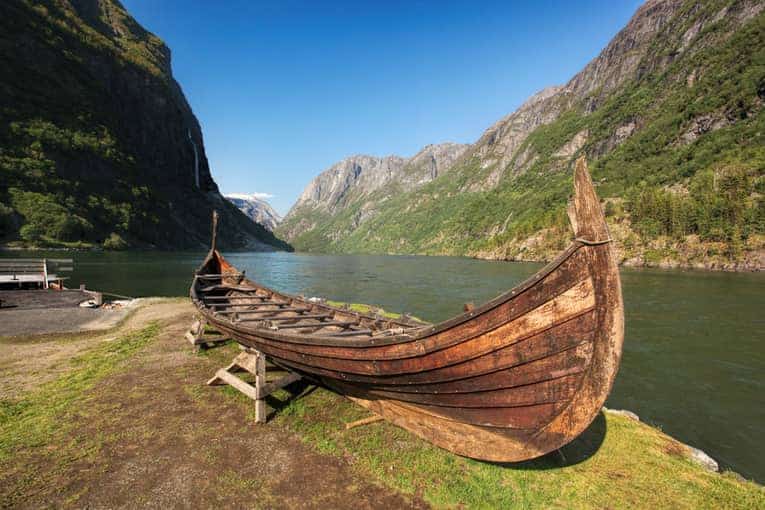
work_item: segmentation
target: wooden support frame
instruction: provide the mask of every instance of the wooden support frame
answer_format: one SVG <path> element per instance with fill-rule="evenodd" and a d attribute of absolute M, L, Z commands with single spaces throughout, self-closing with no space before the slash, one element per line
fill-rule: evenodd
<path fill-rule="evenodd" d="M 265 398 L 273 392 L 301 379 L 300 375 L 292 372 L 272 382 L 267 382 L 266 356 L 255 349 L 243 348 L 242 352 L 236 356 L 232 362 L 227 367 L 219 369 L 213 377 L 208 381 L 207 385 L 220 385 L 227 384 L 233 387 L 251 399 L 255 401 L 256 417 L 256 423 L 265 423 L 267 419 Z M 236 375 L 236 372 L 246 372 L 254 376 L 254 381 L 248 382 Z"/>
<path fill-rule="evenodd" d="M 185 334 L 185 338 L 190 342 L 197 352 L 203 348 L 210 348 L 224 343 L 228 341 L 229 337 L 211 337 L 205 334 L 205 328 L 207 323 L 206 319 L 197 317 L 193 321 L 189 331 Z"/>

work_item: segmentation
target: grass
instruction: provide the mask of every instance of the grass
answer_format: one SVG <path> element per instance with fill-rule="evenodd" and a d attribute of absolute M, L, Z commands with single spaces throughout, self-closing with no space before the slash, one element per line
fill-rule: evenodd
<path fill-rule="evenodd" d="M 368 412 L 326 390 L 320 389 L 305 397 L 292 401 L 277 416 L 275 422 L 291 430 L 319 452 L 346 458 L 360 471 L 385 485 L 408 494 L 418 495 L 437 508 L 666 508 L 762 508 L 765 503 L 765 491 L 755 483 L 741 481 L 734 473 L 709 473 L 686 458 L 684 447 L 658 430 L 620 415 L 605 412 L 584 436 L 563 449 L 566 461 L 555 455 L 520 464 L 499 465 L 462 458 L 433 446 L 405 431 L 385 422 L 344 430 L 345 423 L 367 416 Z"/>
<path fill-rule="evenodd" d="M 564 458 L 554 455 L 523 463 L 508 465 L 491 464 L 459 457 L 436 447 L 395 426 L 380 422 L 346 431 L 343 424 L 368 416 L 368 411 L 327 390 L 308 387 L 296 398 L 282 389 L 271 402 L 278 410 L 268 426 L 288 429 L 317 452 L 343 459 L 361 476 L 398 491 L 419 496 L 437 508 L 762 508 L 765 504 L 763 487 L 741 480 L 734 473 L 712 474 L 688 460 L 683 445 L 652 427 L 606 411 L 583 436 L 563 449 Z M 109 342 L 102 342 L 72 360 L 69 371 L 16 400 L 0 402 L 0 483 L 13 477 L 13 491 L 0 506 L 12 505 L 40 481 L 24 458 L 43 453 L 45 461 L 64 468 L 80 460 L 97 458 L 103 445 L 119 440 L 99 432 L 79 442 L 70 428 L 75 414 L 87 404 L 85 395 L 101 381 L 119 372 L 161 332 L 158 324 L 153 323 L 143 329 L 121 335 Z M 233 466 L 221 472 L 215 483 L 216 491 L 254 490 L 255 483 Z M 209 359 L 212 366 L 224 365 L 238 351 L 233 343 L 198 355 Z M 233 405 L 240 406 L 254 423 L 253 403 L 230 387 L 220 389 Z M 194 402 L 204 405 L 207 390 L 195 383 L 186 390 Z M 115 413 L 99 408 L 100 419 L 118 419 L 119 400 L 109 401 L 107 406 L 114 406 Z M 127 430 L 113 433 L 128 435 L 145 432 Z M 24 473 L 18 473 L 18 466 L 26 466 Z M 125 399 L 132 398 L 127 388 Z"/>
<path fill-rule="evenodd" d="M 436 447 L 387 422 L 380 422 L 346 431 L 344 424 L 369 416 L 368 411 L 327 390 L 319 388 L 314 391 L 306 391 L 297 397 L 283 390 L 275 394 L 279 401 L 272 402 L 278 409 L 273 422 L 288 429 L 318 452 L 347 459 L 361 474 L 398 491 L 421 497 L 436 508 L 688 508 L 762 508 L 765 503 L 765 490 L 757 484 L 741 480 L 735 473 L 710 473 L 689 459 L 685 446 L 653 427 L 610 412 L 603 412 L 582 436 L 562 449 L 565 459 L 555 454 L 524 463 L 503 465 L 463 458 Z M 251 409 L 251 402 L 233 389 L 227 388 L 227 394 L 241 405 Z M 235 350 L 233 346 L 210 353 L 224 363 Z M 366 312 L 367 305 L 355 304 L 353 309 Z"/>
<path fill-rule="evenodd" d="M 142 329 L 122 335 L 112 341 L 100 343 L 97 347 L 71 360 L 71 370 L 54 380 L 41 386 L 18 400 L 0 400 L 0 466 L 7 467 L 8 462 L 21 450 L 28 450 L 43 447 L 51 443 L 52 437 L 66 437 L 68 417 L 84 399 L 84 393 L 113 372 L 157 335 L 160 329 L 158 324 L 154 323 Z"/>
<path fill-rule="evenodd" d="M 393 318 L 399 318 L 400 314 L 387 311 L 379 307 L 364 304 L 354 303 L 348 303 L 337 301 L 327 300 L 327 304 L 331 306 L 340 307 L 347 305 L 350 310 L 356 312 L 364 314 L 379 314 L 384 317 Z"/>

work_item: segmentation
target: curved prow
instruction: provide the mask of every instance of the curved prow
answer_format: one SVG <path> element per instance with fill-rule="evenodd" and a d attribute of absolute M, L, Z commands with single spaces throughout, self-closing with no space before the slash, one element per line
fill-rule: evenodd
<path fill-rule="evenodd" d="M 581 156 L 575 163 L 574 180 L 574 195 L 568 205 L 568 214 L 576 239 L 587 244 L 601 244 L 609 241 L 610 237 L 606 223 L 604 214 L 590 176 L 585 156 Z"/>
<path fill-rule="evenodd" d="M 212 215 L 212 227 L 211 244 L 210 253 L 212 253 L 216 250 L 217 234 L 219 215 L 217 210 L 213 210 Z"/>
<path fill-rule="evenodd" d="M 189 290 L 196 307 L 209 323 L 244 346 L 260 350 L 277 364 L 307 375 L 400 426 L 449 451 L 469 457 L 498 462 L 526 461 L 552 451 L 575 439 L 595 420 L 607 398 L 619 367 L 624 334 L 623 302 L 615 250 L 584 157 L 575 161 L 574 194 L 568 209 L 576 240 L 554 260 L 524 282 L 492 300 L 436 325 L 418 325 L 360 313 L 277 292 L 247 279 L 215 249 L 217 214 L 213 216 L 212 249 Z"/>

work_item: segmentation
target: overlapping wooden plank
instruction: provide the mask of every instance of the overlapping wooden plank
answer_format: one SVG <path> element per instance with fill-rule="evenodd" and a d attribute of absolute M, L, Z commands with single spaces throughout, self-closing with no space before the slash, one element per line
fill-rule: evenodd
<path fill-rule="evenodd" d="M 416 387 L 417 384 L 426 384 L 460 380 L 504 369 L 510 369 L 579 346 L 593 338 L 592 323 L 595 313 L 591 311 L 556 327 L 528 338 L 487 355 L 481 356 L 441 368 L 427 369 L 415 373 L 371 375 L 356 374 L 312 366 L 305 365 L 296 359 L 288 360 L 279 357 L 278 353 L 270 350 L 269 344 L 263 344 L 262 348 L 275 358 L 280 358 L 281 362 L 298 370 L 315 373 L 322 376 L 354 382 L 370 384 L 397 385 Z"/>
<path fill-rule="evenodd" d="M 414 405 L 382 400 L 369 400 L 349 397 L 355 402 L 382 416 L 387 420 L 412 432 L 423 439 L 460 455 L 498 462 L 510 462 L 524 460 L 548 453 L 528 441 L 534 431 L 486 427 L 464 423 L 436 416 L 431 413 L 425 412 Z"/>
<path fill-rule="evenodd" d="M 395 359 L 376 359 L 379 351 L 371 348 L 359 352 L 351 349 L 346 350 L 367 359 L 350 359 L 350 353 L 343 357 L 335 353 L 342 348 L 315 346 L 300 346 L 299 350 L 293 346 L 281 344 L 263 339 L 263 349 L 267 349 L 272 355 L 288 360 L 296 361 L 304 365 L 362 375 L 390 375 L 402 373 L 415 373 L 451 365 L 492 352 L 554 327 L 558 324 L 586 313 L 594 308 L 594 297 L 592 291 L 592 281 L 589 279 L 576 285 L 562 294 L 541 305 L 531 312 L 508 323 L 488 333 L 447 348 L 417 356 L 417 350 L 407 358 Z M 333 357 L 307 354 L 318 350 L 325 351 L 333 350 Z"/>
<path fill-rule="evenodd" d="M 323 328 L 329 326 L 336 326 L 345 327 L 358 324 L 356 321 L 324 321 L 322 322 L 311 323 L 301 324 L 293 324 L 283 325 L 279 326 L 279 330 L 288 329 L 318 328 Z"/>
<path fill-rule="evenodd" d="M 527 406 L 545 403 L 552 403 L 569 400 L 578 386 L 580 378 L 580 374 L 572 374 L 541 382 L 508 388 L 466 393 L 403 393 L 387 391 L 369 390 L 361 386 L 339 381 L 335 383 L 345 394 L 367 398 L 375 398 L 392 399 L 407 402 L 444 407 L 477 408 L 512 407 Z"/>
<path fill-rule="evenodd" d="M 464 373 L 475 374 L 470 377 L 426 384 L 370 384 L 369 388 L 373 390 L 413 393 L 463 393 L 508 388 L 531 384 L 568 375 L 581 373 L 585 371 L 589 363 L 592 352 L 592 341 L 585 341 L 577 345 L 559 352 L 555 352 L 548 356 L 530 360 L 525 363 L 498 370 L 486 371 L 487 363 L 481 358 L 477 358 L 468 362 L 469 366 L 463 368 Z M 591 333 L 585 336 L 590 339 Z"/>

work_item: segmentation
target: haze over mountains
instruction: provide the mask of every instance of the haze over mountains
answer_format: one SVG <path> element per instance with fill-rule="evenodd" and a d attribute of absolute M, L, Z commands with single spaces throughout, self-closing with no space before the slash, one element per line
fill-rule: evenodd
<path fill-rule="evenodd" d="M 428 146 L 415 158 L 352 156 L 327 169 L 309 184 L 276 231 L 301 250 L 328 252 L 408 253 L 462 255 L 504 259 L 543 260 L 560 250 L 571 236 L 564 210 L 571 189 L 570 170 L 572 161 L 581 154 L 587 155 L 623 261 L 631 264 L 676 265 L 716 268 L 755 268 L 765 266 L 765 181 L 765 121 L 761 110 L 765 94 L 765 18 L 762 1 L 695 2 L 676 0 L 651 0 L 642 5 L 624 29 L 587 66 L 564 85 L 546 88 L 525 102 L 519 109 L 492 125 L 473 145 Z"/>

